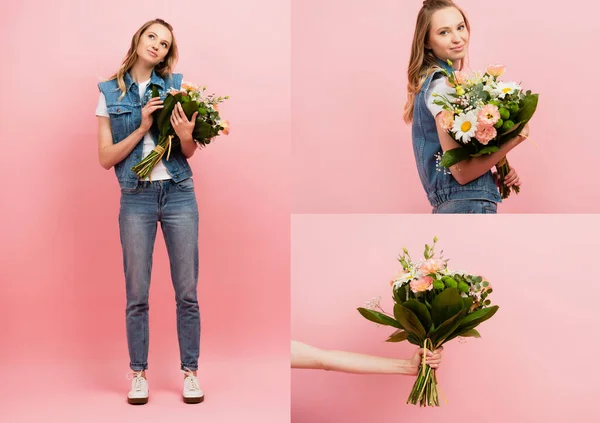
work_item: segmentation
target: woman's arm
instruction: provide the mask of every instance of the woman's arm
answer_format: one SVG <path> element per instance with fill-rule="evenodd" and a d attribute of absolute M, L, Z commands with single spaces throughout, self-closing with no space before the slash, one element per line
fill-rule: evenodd
<path fill-rule="evenodd" d="M 398 374 L 413 375 L 417 374 L 423 351 L 422 349 L 418 349 L 410 360 L 374 356 L 342 351 L 322 350 L 297 341 L 292 341 L 291 348 L 291 367 L 303 369 L 318 369 L 351 373 L 368 374 Z M 441 361 L 441 348 L 434 352 L 428 351 L 427 364 L 429 364 L 436 369 Z"/>
<path fill-rule="evenodd" d="M 459 184 L 464 185 L 478 178 L 483 175 L 488 171 L 514 148 L 527 138 L 530 129 L 527 124 L 520 133 L 503 144 L 498 151 L 489 155 L 485 155 L 478 157 L 473 157 L 456 164 L 450 168 L 450 172 Z M 441 114 L 436 115 L 436 125 L 439 138 L 442 149 L 445 152 L 452 149 L 461 147 L 461 145 L 452 138 L 440 125 Z"/>
<path fill-rule="evenodd" d="M 98 146 L 99 162 L 101 166 L 108 170 L 109 169 L 127 157 L 148 131 L 152 125 L 153 119 L 152 113 L 156 110 L 163 108 L 163 101 L 158 97 L 150 100 L 142 110 L 142 118 L 140 126 L 124 139 L 118 143 L 113 144 L 110 122 L 110 118 L 103 116 L 98 116 Z"/>
<path fill-rule="evenodd" d="M 119 143 L 113 144 L 110 120 L 108 117 L 98 116 L 98 146 L 99 162 L 102 167 L 108 170 L 115 165 L 127 157 L 139 142 L 143 139 L 144 135 L 139 128 L 134 131 L 127 137 Z"/>

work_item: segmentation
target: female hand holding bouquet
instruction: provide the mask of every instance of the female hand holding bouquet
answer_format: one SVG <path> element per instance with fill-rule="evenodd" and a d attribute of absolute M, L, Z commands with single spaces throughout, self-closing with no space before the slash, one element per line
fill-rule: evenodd
<path fill-rule="evenodd" d="M 434 103 L 444 108 L 436 117 L 439 139 L 444 153 L 440 160 L 441 166 L 450 170 L 458 183 L 467 182 L 479 176 L 495 164 L 498 172 L 497 181 L 502 199 L 509 197 L 511 188 L 515 193 L 519 193 L 519 184 L 513 173 L 509 176 L 511 169 L 506 159 L 506 154 L 529 136 L 528 123 L 536 111 L 539 95 L 523 91 L 519 84 L 512 82 L 505 82 L 498 79 L 505 71 L 504 66 L 492 65 L 482 74 L 478 73 L 468 76 L 462 72 L 442 70 L 447 77 L 447 83 L 451 90 L 447 95 L 438 95 Z M 447 61 L 451 68 L 453 62 Z"/>
<path fill-rule="evenodd" d="M 391 283 L 394 302 L 393 314 L 389 315 L 381 307 L 378 300 L 372 301 L 364 308 L 357 308 L 361 315 L 368 320 L 381 325 L 391 326 L 397 330 L 388 337 L 387 342 L 398 342 L 407 341 L 424 349 L 426 353 L 441 348 L 443 344 L 457 337 L 481 337 L 475 327 L 493 316 L 498 311 L 498 306 L 492 306 L 488 296 L 493 292 L 489 282 L 478 276 L 448 269 L 446 260 L 434 257 L 434 247 L 438 238 L 434 238 L 433 246 L 426 245 L 424 255 L 426 260 L 418 262 L 412 260 L 406 249 L 398 259 L 402 265 L 402 272 Z M 407 402 L 424 406 L 439 406 L 436 372 L 434 367 L 428 364 L 424 354 L 418 368 L 418 376 Z M 413 361 L 417 366 L 418 358 L 413 357 Z"/>
<path fill-rule="evenodd" d="M 195 151 L 196 145 L 202 147 L 208 145 L 212 139 L 222 133 L 226 135 L 229 133 L 229 123 L 225 120 L 221 120 L 217 105 L 230 97 L 217 97 L 213 94 L 208 95 L 205 93 L 206 87 L 201 87 L 188 83 L 182 83 L 181 90 L 171 89 L 162 102 L 157 87 L 153 85 L 150 98 L 142 111 L 142 123 L 139 130 L 156 127 L 158 131 L 158 143 L 152 152 L 136 165 L 131 168 L 141 180 L 150 174 L 153 168 L 166 155 L 168 161 L 172 147 L 180 146 L 185 157 L 191 157 Z"/>

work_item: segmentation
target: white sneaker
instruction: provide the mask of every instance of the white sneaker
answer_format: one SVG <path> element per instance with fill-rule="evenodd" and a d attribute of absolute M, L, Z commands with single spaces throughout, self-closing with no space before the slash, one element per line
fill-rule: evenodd
<path fill-rule="evenodd" d="M 183 390 L 183 399 L 185 403 L 201 403 L 204 399 L 204 392 L 200 389 L 197 378 L 189 369 L 184 370 L 185 376 Z"/>
<path fill-rule="evenodd" d="M 145 404 L 148 402 L 149 392 L 148 383 L 146 379 L 143 375 L 142 371 L 134 371 L 127 374 L 127 379 L 132 380 L 131 389 L 128 394 L 128 404 Z"/>

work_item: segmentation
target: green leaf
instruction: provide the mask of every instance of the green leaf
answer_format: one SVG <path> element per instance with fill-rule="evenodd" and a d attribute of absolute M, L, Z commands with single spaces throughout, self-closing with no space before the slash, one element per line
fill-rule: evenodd
<path fill-rule="evenodd" d="M 189 101 L 185 103 L 182 103 L 182 108 L 187 118 L 190 119 L 197 110 L 198 106 L 198 103 L 194 101 Z"/>
<path fill-rule="evenodd" d="M 407 338 L 408 342 L 419 347 L 422 346 L 422 342 L 419 338 L 412 334 L 409 334 Z"/>
<path fill-rule="evenodd" d="M 426 329 L 425 332 L 428 332 L 432 324 L 432 320 L 431 315 L 426 305 L 414 299 L 411 299 L 403 303 L 403 306 L 406 307 L 412 311 L 421 323 L 422 327 Z"/>
<path fill-rule="evenodd" d="M 153 98 L 158 97 L 159 97 L 159 93 L 158 88 L 157 86 L 153 84 L 152 87 L 151 91 L 151 95 Z"/>
<path fill-rule="evenodd" d="M 500 150 L 498 146 L 487 146 L 485 147 L 479 151 L 479 154 L 483 155 L 484 154 L 491 154 Z"/>
<path fill-rule="evenodd" d="M 174 96 L 168 95 L 165 99 L 163 103 L 163 107 L 160 111 L 157 120 L 158 127 L 160 131 L 160 134 L 164 136 L 168 135 L 168 130 L 171 126 L 170 125 L 170 119 L 172 112 L 177 102 Z"/>
<path fill-rule="evenodd" d="M 457 288 L 445 288 L 440 294 L 436 296 L 432 302 L 432 311 L 431 313 L 433 321 L 436 327 L 440 325 L 451 317 L 457 314 L 463 307 L 463 300 Z"/>
<path fill-rule="evenodd" d="M 449 168 L 454 165 L 460 162 L 469 158 L 471 153 L 467 148 L 459 147 L 454 149 L 446 151 L 443 155 L 441 160 L 440 165 L 446 168 Z"/>
<path fill-rule="evenodd" d="M 462 298 L 463 302 L 463 309 L 466 309 L 468 313 L 473 304 L 473 299 L 470 297 L 464 297 Z"/>
<path fill-rule="evenodd" d="M 407 339 L 409 333 L 400 329 L 396 331 L 385 341 L 388 342 L 401 342 Z"/>
<path fill-rule="evenodd" d="M 538 103 L 539 98 L 539 94 L 528 94 L 520 101 L 520 109 L 516 116 L 518 121 L 527 122 L 531 119 L 536 111 Z"/>
<path fill-rule="evenodd" d="M 474 329 L 471 329 L 467 331 L 459 335 L 459 336 L 464 337 L 470 337 L 481 338 L 481 336 L 478 331 Z"/>
<path fill-rule="evenodd" d="M 450 317 L 435 329 L 432 333 L 430 337 L 432 341 L 436 348 L 442 345 L 445 340 L 456 331 L 459 326 L 467 313 L 467 309 L 462 309 L 457 313 Z"/>
<path fill-rule="evenodd" d="M 382 325 L 391 326 L 399 329 L 403 329 L 401 325 L 397 321 L 390 317 L 384 314 L 368 309 L 362 307 L 357 309 L 362 316 L 368 320 Z"/>
<path fill-rule="evenodd" d="M 395 302 L 400 304 L 404 303 L 407 299 L 406 294 L 406 285 L 402 286 L 397 289 L 393 289 L 393 297 Z"/>
<path fill-rule="evenodd" d="M 211 125 L 205 122 L 198 116 L 192 135 L 193 135 L 193 139 L 198 140 L 202 140 L 210 137 L 211 132 L 212 128 Z"/>
<path fill-rule="evenodd" d="M 394 315 L 396 319 L 405 330 L 410 333 L 416 336 L 421 342 L 425 339 L 426 333 L 421 323 L 415 314 L 408 308 L 400 304 L 394 304 Z"/>
<path fill-rule="evenodd" d="M 491 306 L 493 307 L 484 308 L 476 311 L 467 315 L 461 324 L 458 329 L 461 331 L 467 327 L 474 327 L 487 320 L 495 314 L 499 308 L 499 306 Z"/>

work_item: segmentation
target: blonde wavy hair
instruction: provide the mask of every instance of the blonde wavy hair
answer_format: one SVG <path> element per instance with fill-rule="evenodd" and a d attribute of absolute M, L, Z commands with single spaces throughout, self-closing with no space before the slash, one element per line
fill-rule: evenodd
<path fill-rule="evenodd" d="M 121 92 L 119 99 L 122 99 L 126 93 L 126 88 L 124 80 L 124 76 L 132 67 L 138 58 L 137 49 L 140 39 L 147 29 L 154 24 L 159 24 L 165 27 L 170 31 L 172 38 L 172 42 L 169 50 L 163 61 L 154 67 L 155 72 L 162 77 L 170 77 L 177 62 L 178 56 L 178 49 L 172 26 L 162 19 L 155 19 L 147 22 L 138 29 L 132 38 L 130 47 L 121 65 L 115 74 L 111 76 L 108 80 L 112 80 L 117 79 L 118 85 Z"/>
<path fill-rule="evenodd" d="M 433 15 L 436 11 L 451 7 L 456 8 L 462 15 L 469 34 L 471 32 L 469 22 L 463 10 L 459 7 L 451 0 L 425 0 L 418 14 L 412 45 L 412 47 L 408 70 L 407 98 L 404 109 L 404 121 L 408 124 L 412 123 L 414 112 L 414 103 L 417 95 L 420 91 L 425 81 L 433 72 L 439 68 L 432 50 L 426 48 Z M 464 66 L 464 59 L 460 63 L 459 70 L 462 70 Z"/>

